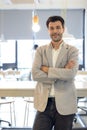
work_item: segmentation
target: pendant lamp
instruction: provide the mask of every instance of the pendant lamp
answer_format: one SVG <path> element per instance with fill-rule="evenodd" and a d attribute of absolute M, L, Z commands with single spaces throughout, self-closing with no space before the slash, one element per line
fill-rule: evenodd
<path fill-rule="evenodd" d="M 35 10 L 32 12 L 32 29 L 34 32 L 38 32 L 40 30 L 39 19 L 39 18 Z"/>

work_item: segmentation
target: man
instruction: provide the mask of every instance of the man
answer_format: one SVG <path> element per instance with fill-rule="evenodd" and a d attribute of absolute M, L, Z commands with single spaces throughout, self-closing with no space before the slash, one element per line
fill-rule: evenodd
<path fill-rule="evenodd" d="M 48 30 L 50 36 L 52 40 L 51 41 L 48 45 L 43 45 L 45 46 L 38 47 L 36 52 L 34 61 L 32 69 L 32 75 L 34 80 L 37 81 L 34 100 L 34 105 L 37 110 L 37 111 L 33 127 L 33 130 L 52 130 L 53 126 L 54 128 L 54 130 L 71 130 L 74 116 L 77 110 L 77 105 L 76 92 L 74 83 L 74 79 L 78 69 L 78 50 L 74 47 L 65 43 L 62 39 L 64 31 L 64 20 L 62 17 L 58 16 L 52 16 L 50 17 L 49 17 L 46 23 Z"/>

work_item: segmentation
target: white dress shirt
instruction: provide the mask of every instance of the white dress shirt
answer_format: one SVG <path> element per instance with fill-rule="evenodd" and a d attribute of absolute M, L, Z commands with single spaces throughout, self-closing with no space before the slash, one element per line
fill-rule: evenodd
<path fill-rule="evenodd" d="M 58 56 L 62 46 L 62 43 L 61 43 L 59 48 L 56 50 L 53 48 L 52 53 L 52 57 L 53 67 L 55 67 L 57 59 Z M 54 84 L 52 84 L 52 86 L 51 90 L 49 94 L 49 97 L 55 97 L 54 86 Z"/>

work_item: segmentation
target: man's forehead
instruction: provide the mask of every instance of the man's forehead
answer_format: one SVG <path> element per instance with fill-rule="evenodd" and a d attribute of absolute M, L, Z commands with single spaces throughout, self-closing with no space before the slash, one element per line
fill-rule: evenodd
<path fill-rule="evenodd" d="M 56 22 L 51 22 L 49 23 L 49 27 L 54 26 L 61 26 L 63 24 L 59 21 L 54 21 Z"/>

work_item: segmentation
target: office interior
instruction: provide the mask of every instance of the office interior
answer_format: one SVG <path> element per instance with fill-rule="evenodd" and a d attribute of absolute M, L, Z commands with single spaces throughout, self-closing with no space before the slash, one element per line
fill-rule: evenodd
<path fill-rule="evenodd" d="M 0 0 L 0 72 L 3 72 L 3 77 L 0 73 L 0 82 L 3 81 L 16 82 L 27 81 L 31 82 L 33 80 L 32 77 L 31 72 L 35 51 L 35 46 L 37 45 L 39 46 L 50 43 L 50 38 L 47 31 L 46 24 L 45 24 L 48 17 L 52 15 L 61 15 L 65 20 L 65 32 L 63 37 L 64 41 L 72 45 L 76 46 L 79 50 L 79 69 L 78 71 L 86 72 L 87 70 L 87 59 L 86 61 L 87 53 L 86 49 L 87 47 L 87 1 L 85 0 L 74 0 L 32 0 L 28 0 L 22 1 L 24 0 L 17 0 L 16 2 L 13 0 L 9 0 L 5 1 Z M 40 28 L 39 32 L 32 30 L 32 20 L 33 12 L 37 14 L 39 18 L 39 24 Z M 82 129 L 84 128 L 86 127 L 82 127 Z M 87 76 L 86 74 L 85 77 Z"/>

